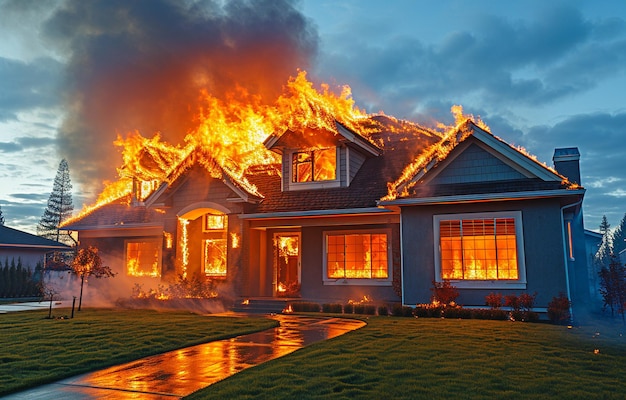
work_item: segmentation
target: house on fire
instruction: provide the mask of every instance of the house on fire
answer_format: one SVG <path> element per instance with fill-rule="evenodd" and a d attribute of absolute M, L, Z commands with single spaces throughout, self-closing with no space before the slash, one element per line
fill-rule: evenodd
<path fill-rule="evenodd" d="M 484 306 L 487 293 L 537 293 L 536 306 L 544 309 L 553 297 L 565 292 L 575 305 L 586 302 L 589 295 L 582 208 L 585 190 L 581 187 L 577 148 L 555 149 L 552 170 L 468 120 L 446 135 L 385 116 L 373 116 L 366 123 L 378 128 L 366 137 L 337 122 L 334 130 L 290 130 L 269 136 L 263 145 L 282 159 L 281 163 L 248 167 L 243 176 L 236 176 L 215 162 L 209 149 L 196 148 L 169 168 L 167 178 L 161 181 L 143 181 L 136 177 L 132 195 L 100 207 L 64 227 L 79 232 L 80 246 L 97 245 L 105 262 L 130 281 L 152 287 L 181 275 L 210 277 L 236 298 L 295 297 L 318 302 L 343 302 L 365 296 L 376 301 L 411 305 L 430 302 L 432 283 L 448 280 L 460 290 L 458 303 L 468 306 Z M 155 154 L 145 151 L 145 165 L 154 164 Z M 108 284 L 122 284 L 117 278 Z"/>

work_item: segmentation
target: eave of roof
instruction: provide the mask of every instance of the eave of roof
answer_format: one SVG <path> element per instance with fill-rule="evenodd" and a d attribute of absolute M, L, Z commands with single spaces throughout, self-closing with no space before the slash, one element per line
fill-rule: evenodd
<path fill-rule="evenodd" d="M 283 218 L 306 217 L 321 217 L 355 215 L 364 215 L 393 213 L 393 210 L 377 207 L 370 207 L 368 208 L 340 209 L 322 210 L 297 211 L 293 211 L 266 213 L 255 213 L 238 215 L 240 219 L 246 219 L 250 220 L 257 219 L 276 219 Z"/>
<path fill-rule="evenodd" d="M 381 206 L 397 206 L 420 205 L 449 204 L 508 200 L 518 200 L 544 198 L 575 196 L 584 196 L 585 190 L 581 189 L 572 190 L 568 189 L 560 189 L 558 190 L 524 191 L 516 192 L 485 193 L 448 196 L 424 197 L 399 198 L 392 200 L 385 200 L 378 203 Z"/>

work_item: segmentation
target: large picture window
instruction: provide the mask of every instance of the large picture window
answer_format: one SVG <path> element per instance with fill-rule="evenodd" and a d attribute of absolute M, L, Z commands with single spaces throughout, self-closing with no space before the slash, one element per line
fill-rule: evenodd
<path fill-rule="evenodd" d="M 525 278 L 522 253 L 521 212 L 507 213 L 471 214 L 435 216 L 435 230 L 437 238 L 438 249 L 436 253 L 438 271 L 437 275 L 440 280 L 450 280 L 464 282 L 492 282 L 497 281 L 515 283 L 523 283 Z"/>
<path fill-rule="evenodd" d="M 365 280 L 386 281 L 390 280 L 390 256 L 389 233 L 385 230 L 372 232 L 325 232 L 325 281 L 344 280 Z"/>
<path fill-rule="evenodd" d="M 336 170 L 337 152 L 335 148 L 322 149 L 293 153 L 292 158 L 292 182 L 296 183 L 307 182 L 328 181 L 336 179 Z"/>
<path fill-rule="evenodd" d="M 137 277 L 160 277 L 161 242 L 157 240 L 148 240 L 144 241 L 127 241 L 125 246 L 126 254 L 126 271 L 128 276 Z"/>

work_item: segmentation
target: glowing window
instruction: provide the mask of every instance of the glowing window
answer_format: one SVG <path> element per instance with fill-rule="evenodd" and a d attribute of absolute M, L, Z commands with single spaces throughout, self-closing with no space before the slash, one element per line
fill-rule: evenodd
<path fill-rule="evenodd" d="M 151 180 L 147 181 L 140 181 L 137 186 L 137 190 L 136 197 L 141 201 L 145 200 L 158 186 L 159 184 L 158 180 Z"/>
<path fill-rule="evenodd" d="M 206 276 L 225 277 L 227 273 L 227 243 L 226 239 L 217 238 L 219 239 L 207 239 L 203 241 L 204 255 L 204 271 Z"/>
<path fill-rule="evenodd" d="M 161 245 L 159 241 L 152 241 L 130 242 L 126 242 L 126 271 L 128 276 L 137 277 L 160 277 Z"/>
<path fill-rule="evenodd" d="M 388 237 L 387 233 L 326 233 L 326 279 L 389 279 L 389 260 Z"/>
<path fill-rule="evenodd" d="M 203 219 L 203 231 L 206 232 L 224 230 L 226 225 L 225 222 L 225 215 L 204 214 Z"/>
<path fill-rule="evenodd" d="M 519 275 L 516 222 L 514 217 L 492 218 L 445 219 L 439 220 L 440 257 L 440 266 L 441 278 L 455 280 L 519 280 Z"/>
<path fill-rule="evenodd" d="M 292 155 L 292 182 L 308 182 L 336 180 L 336 148 L 328 148 L 303 152 L 297 152 Z"/>

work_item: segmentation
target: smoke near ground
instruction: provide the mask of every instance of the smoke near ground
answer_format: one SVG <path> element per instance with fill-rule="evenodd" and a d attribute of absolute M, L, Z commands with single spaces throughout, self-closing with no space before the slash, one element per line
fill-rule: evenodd
<path fill-rule="evenodd" d="M 190 1 L 148 0 L 130 1 L 116 0 L 64 1 L 44 24 L 43 34 L 66 55 L 68 60 L 63 93 L 67 117 L 58 134 L 61 153 L 71 163 L 73 176 L 87 190 L 98 193 L 103 180 L 116 178 L 116 167 L 120 167 L 121 157 L 112 144 L 118 133 L 122 135 L 137 130 L 146 137 L 160 131 L 164 140 L 175 144 L 182 143 L 185 136 L 195 126 L 194 115 L 198 114 L 199 100 L 202 91 L 222 100 L 242 89 L 255 96 L 263 103 L 269 103 L 277 97 L 290 76 L 295 76 L 299 67 L 306 70 L 317 50 L 317 32 L 291 1 L 281 0 Z"/>

